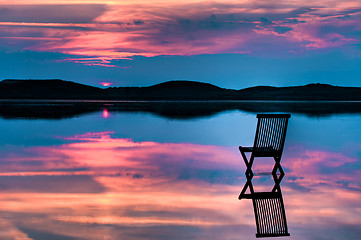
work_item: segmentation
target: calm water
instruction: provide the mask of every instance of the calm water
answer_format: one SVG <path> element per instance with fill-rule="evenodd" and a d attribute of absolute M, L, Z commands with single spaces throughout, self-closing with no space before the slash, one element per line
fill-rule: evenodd
<path fill-rule="evenodd" d="M 256 228 L 251 200 L 238 201 L 238 195 L 245 181 L 245 168 L 237 145 L 252 146 L 256 124 L 256 114 L 237 110 L 228 111 L 205 117 L 178 119 L 165 118 L 154 114 L 142 112 L 113 112 L 105 108 L 103 110 L 57 120 L 0 118 L 0 239 L 124 239 L 128 240 L 151 239 L 206 239 L 225 240 L 255 239 Z M 291 239 L 358 239 L 361 233 L 361 114 L 337 114 L 318 117 L 311 117 L 301 114 L 291 114 L 282 163 L 286 175 L 281 184 Z M 255 189 L 266 189 L 272 182 L 268 177 L 254 178 Z M 259 171 L 268 170 L 273 166 L 273 159 L 256 162 L 254 168 Z"/>

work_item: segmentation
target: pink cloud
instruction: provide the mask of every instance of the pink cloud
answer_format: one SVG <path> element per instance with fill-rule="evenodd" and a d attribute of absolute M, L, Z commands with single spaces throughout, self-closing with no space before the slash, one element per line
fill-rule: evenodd
<path fill-rule="evenodd" d="M 301 186 L 306 187 L 311 189 L 315 187 L 319 184 L 324 184 L 335 187 L 358 189 L 361 189 L 361 183 L 357 176 L 361 173 L 358 170 L 349 168 L 349 173 L 338 169 L 343 169 L 347 165 L 356 163 L 358 159 L 344 155 L 343 153 L 322 151 L 313 151 L 300 148 L 294 148 L 292 152 L 292 156 L 286 156 L 285 159 L 287 159 L 283 164 L 284 168 L 290 169 L 286 176 L 290 179 L 295 178 L 291 181 Z"/>
<path fill-rule="evenodd" d="M 349 32 L 360 29 L 358 22 L 361 13 L 357 9 L 361 4 L 354 1 L 348 1 L 341 3 L 330 1 L 318 2 L 317 6 L 301 1 L 297 1 L 286 5 L 282 4 L 264 5 L 251 1 L 228 1 L 222 4 L 199 1 L 198 2 L 188 1 L 181 4 L 172 1 L 159 5 L 146 1 L 141 4 L 136 4 L 122 1 L 120 5 L 110 2 L 105 5 L 85 5 L 87 10 L 81 17 L 70 11 L 63 14 L 59 13 L 53 16 L 49 14 L 37 20 L 35 13 L 36 9 L 49 8 L 41 5 L 26 7 L 20 5 L 9 7 L 17 11 L 24 11 L 24 21 L 14 21 L 16 14 L 7 13 L 7 21 L 0 21 L 0 27 L 8 36 L 2 36 L 6 44 L 12 43 L 27 50 L 59 52 L 77 56 L 66 60 L 88 65 L 116 67 L 112 60 L 128 59 L 138 55 L 149 57 L 161 55 L 191 55 L 224 53 L 255 54 L 271 52 L 270 42 L 273 47 L 277 47 L 276 52 L 300 52 L 323 48 L 334 48 L 357 43 L 361 40 L 356 36 L 349 36 Z M 77 9 L 83 7 L 79 5 L 70 5 L 69 9 Z M 69 22 L 62 21 L 69 18 Z"/>

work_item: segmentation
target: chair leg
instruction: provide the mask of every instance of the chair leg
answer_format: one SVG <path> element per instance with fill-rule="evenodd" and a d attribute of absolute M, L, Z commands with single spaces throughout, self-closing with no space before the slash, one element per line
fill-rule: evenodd
<path fill-rule="evenodd" d="M 282 168 L 280 163 L 281 159 L 282 158 L 276 157 L 274 157 L 275 163 L 273 170 L 272 169 L 272 174 L 275 184 L 272 190 L 272 192 L 276 192 L 274 191 L 279 190 L 280 192 L 280 183 L 282 180 L 285 174 Z M 279 178 L 277 175 L 277 170 L 279 170 L 280 174 Z"/>
<path fill-rule="evenodd" d="M 244 160 L 245 164 L 247 168 L 245 173 L 247 180 L 238 198 L 240 201 L 243 197 L 244 199 L 246 195 L 245 193 L 248 187 L 249 187 L 251 194 L 255 192 L 254 191 L 253 186 L 251 181 L 254 175 L 251 168 L 252 168 L 252 166 L 254 158 L 252 154 L 249 162 L 244 152 L 242 151 L 241 150 L 241 154 Z"/>

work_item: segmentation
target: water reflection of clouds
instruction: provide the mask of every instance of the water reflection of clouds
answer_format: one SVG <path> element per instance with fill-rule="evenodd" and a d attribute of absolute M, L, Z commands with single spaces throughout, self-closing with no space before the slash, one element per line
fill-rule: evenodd
<path fill-rule="evenodd" d="M 3 210 L 12 216 L 12 220 L 19 229 L 31 229 L 36 232 L 47 232 L 50 228 L 52 233 L 61 236 L 63 230 L 75 238 L 99 239 L 105 232 L 99 231 L 86 237 L 68 225 L 76 224 L 80 225 L 113 226 L 110 239 L 116 239 L 123 234 L 124 227 L 136 228 L 143 227 L 143 231 L 155 234 L 154 230 L 160 226 L 167 226 L 158 234 L 176 233 L 182 228 L 188 232 L 208 226 L 220 227 L 225 226 L 231 229 L 235 221 L 239 223 L 238 216 L 233 209 L 239 207 L 238 202 L 234 201 L 234 208 L 219 205 L 228 199 L 232 199 L 237 186 L 226 186 L 220 191 L 219 186 L 214 186 L 191 176 L 185 180 L 180 180 L 179 174 L 185 166 L 191 165 L 196 169 L 229 169 L 235 169 L 232 159 L 237 157 L 236 153 L 217 147 L 188 144 L 161 144 L 153 142 L 133 142 L 128 139 L 113 139 L 108 132 L 103 134 L 88 134 L 67 138 L 72 143 L 50 147 L 30 147 L 18 153 L 14 151 L 1 161 L 5 167 L 1 173 L 3 180 L 1 182 L 3 193 L 0 200 Z M 38 226 L 38 221 L 47 221 L 42 228 Z M 242 224 L 248 229 L 250 219 Z M 127 234 L 135 234 L 140 231 L 134 229 Z M 35 160 L 42 163 L 32 164 Z"/>
<path fill-rule="evenodd" d="M 240 176 L 239 171 L 241 163 L 237 152 L 226 147 L 212 146 L 182 143 L 183 144 L 171 143 L 141 142 L 134 142 L 129 139 L 121 139 L 111 138 L 108 132 L 103 135 L 98 135 L 95 137 L 92 135 L 82 135 L 67 139 L 72 140 L 79 140 L 80 142 L 71 143 L 61 149 L 61 153 L 71 157 L 75 163 L 90 169 L 95 168 L 99 171 L 101 169 L 112 171 L 116 170 L 120 174 L 140 179 L 163 179 L 175 181 L 182 179 L 198 179 L 201 177 L 198 173 L 202 173 L 211 177 L 213 173 L 215 178 L 219 178 L 222 171 L 233 174 L 233 176 Z M 211 181 L 213 179 L 202 179 Z"/>
<path fill-rule="evenodd" d="M 83 134 L 65 138 L 69 143 L 54 146 L 18 147 L 3 148 L 4 156 L 1 160 L 0 187 L 0 226 L 7 226 L 7 231 L 1 233 L 9 239 L 19 239 L 21 235 L 26 239 L 47 239 L 46 236 L 56 236 L 60 239 L 169 239 L 169 236 L 176 236 L 180 239 L 234 239 L 234 236 L 247 239 L 254 234 L 254 219 L 250 201 L 238 201 L 237 198 L 243 179 L 244 166 L 236 148 L 186 143 L 135 142 L 130 139 L 114 138 L 111 132 Z M 330 226 L 345 229 L 353 229 L 360 225 L 359 213 L 360 185 L 357 168 L 346 168 L 347 164 L 357 164 L 358 159 L 346 156 L 341 153 L 311 150 L 300 147 L 288 147 L 285 152 L 283 165 L 287 172 L 282 185 L 290 231 L 295 239 L 316 239 L 315 229 L 325 229 Z M 311 230 L 307 233 L 303 232 L 306 228 Z M 302 230 L 302 235 L 296 232 Z"/>
<path fill-rule="evenodd" d="M 361 171 L 357 167 L 359 159 L 349 156 L 342 152 L 335 152 L 316 150 L 309 150 L 302 147 L 294 147 L 286 152 L 284 167 L 289 170 L 287 174 L 289 181 L 308 189 L 312 190 L 312 188 L 321 185 L 329 185 L 334 187 L 351 189 L 361 191 L 361 179 L 358 177 Z"/>

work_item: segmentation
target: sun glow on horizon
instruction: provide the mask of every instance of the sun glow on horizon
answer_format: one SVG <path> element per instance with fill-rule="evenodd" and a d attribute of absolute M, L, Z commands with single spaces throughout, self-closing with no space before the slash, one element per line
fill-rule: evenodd
<path fill-rule="evenodd" d="M 107 82 L 100 82 L 100 84 L 104 87 L 110 87 L 112 84 L 113 83 Z"/>

